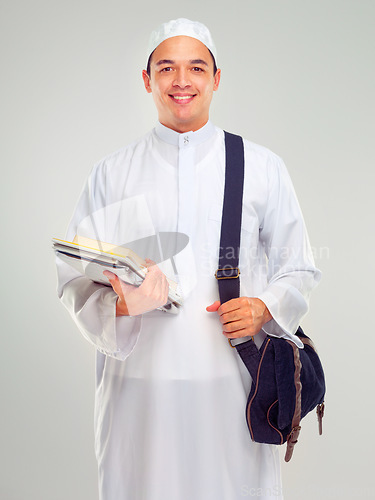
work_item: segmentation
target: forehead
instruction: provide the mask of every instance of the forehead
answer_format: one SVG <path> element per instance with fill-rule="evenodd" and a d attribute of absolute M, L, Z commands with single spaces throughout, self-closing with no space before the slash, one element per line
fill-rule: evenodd
<path fill-rule="evenodd" d="M 186 36 L 176 36 L 168 39 L 159 44 L 152 55 L 151 61 L 155 64 L 158 60 L 167 59 L 177 61 L 185 61 L 199 59 L 204 60 L 208 65 L 213 64 L 212 58 L 208 49 L 202 42 L 194 38 Z"/>

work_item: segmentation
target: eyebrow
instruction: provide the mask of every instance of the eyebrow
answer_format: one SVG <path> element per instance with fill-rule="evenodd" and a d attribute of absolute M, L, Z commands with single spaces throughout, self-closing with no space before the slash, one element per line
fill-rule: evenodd
<path fill-rule="evenodd" d="M 201 59 L 194 59 L 196 60 L 191 60 L 190 63 L 193 64 L 202 64 L 208 66 L 208 63 L 205 61 Z"/>
<path fill-rule="evenodd" d="M 164 59 L 156 62 L 156 66 L 159 66 L 165 64 L 175 64 L 175 62 L 174 60 Z M 205 61 L 201 59 L 196 59 L 188 61 L 191 64 L 201 64 L 207 66 L 208 66 L 208 63 Z"/>

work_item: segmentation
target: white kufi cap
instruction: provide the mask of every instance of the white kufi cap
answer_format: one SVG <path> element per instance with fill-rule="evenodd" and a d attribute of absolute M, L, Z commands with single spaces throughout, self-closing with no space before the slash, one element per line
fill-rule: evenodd
<path fill-rule="evenodd" d="M 202 42 L 211 52 L 216 60 L 216 48 L 212 38 L 211 34 L 206 26 L 198 21 L 193 21 L 183 18 L 178 18 L 180 19 L 170 21 L 159 26 L 156 30 L 151 33 L 148 46 L 148 52 L 147 57 L 149 57 L 159 44 L 165 40 L 177 36 L 188 36 L 196 39 Z"/>

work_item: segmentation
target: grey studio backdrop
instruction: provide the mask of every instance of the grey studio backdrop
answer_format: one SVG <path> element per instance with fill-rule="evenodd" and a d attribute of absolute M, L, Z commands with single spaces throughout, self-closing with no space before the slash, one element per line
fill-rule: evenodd
<path fill-rule="evenodd" d="M 2 326 L 0 357 L 1 390 L 0 493 L 1 500 L 97 500 L 93 423 L 94 389 L 94 350 L 81 336 L 55 295 L 56 278 L 50 237 L 63 235 L 87 174 L 99 159 L 149 131 L 157 119 L 151 96 L 145 93 L 141 78 L 148 34 L 160 22 L 181 16 L 199 20 L 209 25 L 217 44 L 222 75 L 221 87 L 214 97 L 211 118 L 214 124 L 271 148 L 286 161 L 304 213 L 318 267 L 323 271 L 323 280 L 311 299 L 311 311 L 302 324 L 317 344 L 325 367 L 328 387 L 323 437 L 318 437 L 316 417 L 312 414 L 303 421 L 302 433 L 292 461 L 282 465 L 286 500 L 375 498 L 372 475 L 374 435 L 373 422 L 374 284 L 374 158 L 373 154 L 374 94 L 374 28 L 375 2 L 362 0 L 307 0 L 191 1 L 184 8 L 171 1 L 162 2 L 18 0 L 1 1 L 1 208 L 2 230 L 1 288 Z M 244 499 L 256 496 L 250 485 L 244 485 Z"/>

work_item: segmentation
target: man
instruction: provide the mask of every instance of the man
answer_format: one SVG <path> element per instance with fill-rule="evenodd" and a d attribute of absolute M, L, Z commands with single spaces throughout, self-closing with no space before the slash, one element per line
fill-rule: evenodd
<path fill-rule="evenodd" d="M 80 234 L 120 245 L 163 233 L 188 235 L 188 244 L 174 255 L 174 268 L 169 261 L 156 266 L 151 260 L 145 281 L 138 289 L 125 284 L 112 273 L 105 272 L 113 288 L 93 283 L 58 260 L 59 282 L 58 292 L 82 333 L 97 348 L 95 426 L 96 454 L 98 459 L 100 498 L 104 500 L 208 500 L 237 500 L 245 496 L 282 497 L 277 447 L 251 442 L 244 413 L 251 380 L 235 350 L 228 345 L 227 338 L 242 340 L 251 334 L 259 345 L 266 334 L 287 337 L 300 344 L 294 334 L 302 317 L 307 312 L 309 295 L 321 276 L 314 265 L 302 216 L 287 172 L 281 159 L 265 148 L 245 141 L 245 172 L 240 262 L 241 276 L 241 297 L 220 305 L 214 273 L 217 267 L 224 180 L 225 154 L 223 132 L 209 121 L 209 110 L 213 92 L 219 88 L 221 70 L 216 68 L 216 50 L 209 32 L 204 25 L 183 18 L 163 25 L 150 36 L 148 71 L 142 73 L 146 91 L 152 93 L 160 121 L 151 132 L 141 139 L 104 159 L 93 170 L 84 189 L 69 228 L 67 238 Z M 156 309 L 166 303 L 168 288 L 164 272 L 178 281 L 184 302 L 178 314 L 167 314 Z"/>

